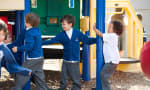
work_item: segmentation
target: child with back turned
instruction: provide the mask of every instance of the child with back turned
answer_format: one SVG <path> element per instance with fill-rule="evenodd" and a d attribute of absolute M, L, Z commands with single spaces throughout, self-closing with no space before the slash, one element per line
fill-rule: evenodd
<path fill-rule="evenodd" d="M 102 90 L 111 90 L 111 87 L 109 81 L 110 76 L 112 76 L 116 69 L 118 64 L 119 64 L 120 60 L 120 56 L 118 46 L 118 39 L 121 34 L 122 34 L 123 30 L 123 26 L 121 22 L 117 21 L 111 21 L 108 27 L 108 33 L 106 33 L 102 34 L 99 30 L 98 31 L 95 24 L 93 28 L 97 35 L 103 38 L 103 51 L 104 59 L 105 63 L 100 74 L 102 86 Z"/>
<path fill-rule="evenodd" d="M 24 34 L 24 40 L 23 40 L 25 44 L 20 46 L 14 46 L 18 44 L 13 44 L 14 48 L 13 46 L 12 50 L 14 53 L 19 52 L 26 52 L 26 60 L 23 65 L 23 67 L 24 67 L 28 68 L 32 70 L 32 77 L 25 77 L 18 75 L 16 77 L 16 86 L 11 89 L 14 90 L 22 90 L 22 89 L 29 80 L 30 78 L 32 82 L 36 85 L 36 89 L 39 90 L 49 90 L 48 86 L 46 85 L 44 72 L 43 71 L 43 64 L 44 60 L 43 55 L 43 50 L 41 46 L 42 44 L 41 32 L 39 26 L 38 26 L 40 23 L 40 17 L 36 14 L 31 12 L 31 13 L 26 14 L 25 18 L 25 22 L 26 28 Z M 18 40 L 14 41 L 16 42 L 16 43 L 20 41 Z"/>

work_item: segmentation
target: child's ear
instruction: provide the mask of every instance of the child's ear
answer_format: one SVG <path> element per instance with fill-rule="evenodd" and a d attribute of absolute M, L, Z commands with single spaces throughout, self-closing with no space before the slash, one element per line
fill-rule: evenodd
<path fill-rule="evenodd" d="M 5 36 L 4 40 L 7 40 L 8 36 L 7 32 L 6 34 L 5 32 Z"/>
<path fill-rule="evenodd" d="M 72 28 L 73 26 L 73 24 L 71 23 Z"/>
<path fill-rule="evenodd" d="M 74 26 L 72 25 L 74 24 L 70 23 L 71 26 Z"/>

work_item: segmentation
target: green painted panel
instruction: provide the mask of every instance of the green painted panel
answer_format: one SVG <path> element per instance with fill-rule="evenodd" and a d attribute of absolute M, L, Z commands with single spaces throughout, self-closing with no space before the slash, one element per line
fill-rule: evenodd
<path fill-rule="evenodd" d="M 63 1 L 65 0 L 48 0 L 48 16 L 62 16 L 62 11 L 63 13 L 62 8 L 63 7 L 64 7 Z"/>
<path fill-rule="evenodd" d="M 67 14 L 73 15 L 75 18 L 75 24 L 74 28 L 79 29 L 80 29 L 80 0 L 74 0 L 75 2 L 75 7 L 73 8 L 69 8 L 69 0 L 37 0 L 37 8 L 31 8 L 31 12 L 33 12 L 39 15 L 41 19 L 40 27 L 43 35 L 55 35 L 61 31 L 62 31 L 61 25 L 60 21 L 61 17 Z"/>
<path fill-rule="evenodd" d="M 47 2 L 49 1 L 47 0 L 37 0 L 37 8 L 31 8 L 31 12 L 33 12 L 37 14 L 41 17 L 46 17 L 48 13 L 47 10 L 48 12 L 48 7 L 47 9 L 48 5 Z M 50 1 L 51 1 L 52 0 L 50 0 Z M 31 7 L 32 7 L 32 6 L 31 5 Z"/>

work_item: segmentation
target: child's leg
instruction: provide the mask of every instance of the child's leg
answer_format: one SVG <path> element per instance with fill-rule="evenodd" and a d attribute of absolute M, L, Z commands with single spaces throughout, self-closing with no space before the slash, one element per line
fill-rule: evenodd
<path fill-rule="evenodd" d="M 22 89 L 26 84 L 29 80 L 32 77 L 28 75 L 26 75 L 27 76 L 23 75 L 23 73 L 17 73 L 15 78 L 15 87 L 12 88 L 11 90 L 22 90 Z M 23 67 L 26 67 L 27 68 L 27 64 L 28 64 L 28 62 L 26 62 L 23 64 L 23 67 L 22 67 L 23 68 Z M 27 73 L 30 74 L 30 72 Z M 27 69 L 27 70 L 29 70 Z M 22 75 L 21 74 L 22 74 Z"/>
<path fill-rule="evenodd" d="M 67 66 L 67 62 L 63 61 L 61 75 L 60 88 L 59 90 L 66 90 L 67 84 L 68 75 Z"/>
<path fill-rule="evenodd" d="M 71 90 L 81 90 L 81 86 L 80 77 L 80 70 L 79 63 L 70 63 L 72 64 L 68 64 L 68 68 L 67 68 L 69 72 L 69 76 L 70 76 L 73 82 L 73 85 Z"/>
<path fill-rule="evenodd" d="M 23 86 L 24 87 L 31 77 L 30 76 L 26 76 L 18 74 L 16 74 L 15 81 L 15 87 L 11 88 L 11 90 L 22 90 Z"/>
<path fill-rule="evenodd" d="M 43 70 L 43 59 L 37 59 L 35 60 L 28 60 L 27 59 L 28 63 L 27 67 L 31 69 L 32 71 L 32 75 L 31 80 L 36 86 L 37 90 L 48 90 L 49 89 L 45 81 L 45 76 Z"/>
<path fill-rule="evenodd" d="M 36 86 L 36 90 L 48 90 L 48 87 L 45 81 L 45 76 L 43 70 L 39 70 L 37 71 L 33 71 L 33 74 L 31 75 L 33 75 L 31 79 L 31 80 Z"/>
<path fill-rule="evenodd" d="M 100 74 L 102 86 L 102 90 L 111 90 L 111 86 L 109 82 L 110 75 L 111 76 L 112 76 L 116 69 L 117 65 L 118 64 L 107 63 L 105 64 L 104 65 L 104 66 Z"/>

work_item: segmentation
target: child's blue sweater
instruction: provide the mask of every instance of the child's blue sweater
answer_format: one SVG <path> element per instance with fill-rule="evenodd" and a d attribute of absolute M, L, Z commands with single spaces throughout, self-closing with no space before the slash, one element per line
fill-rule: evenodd
<path fill-rule="evenodd" d="M 96 43 L 96 38 L 87 38 L 89 37 L 83 34 L 83 33 L 78 30 L 73 29 L 71 40 L 69 39 L 65 31 L 60 32 L 57 36 L 56 34 L 56 37 L 52 38 L 53 39 L 47 40 L 42 42 L 42 45 L 46 45 L 54 43 L 60 43 L 62 44 L 64 48 L 63 53 L 64 51 L 63 55 L 63 59 L 69 61 L 80 61 L 80 42 L 83 42 L 85 44 L 92 44 Z"/>
<path fill-rule="evenodd" d="M 25 33 L 25 37 L 24 41 L 25 39 L 25 44 L 23 46 L 17 47 L 18 52 L 21 52 L 26 51 L 28 56 L 28 58 L 32 58 L 43 57 L 43 50 L 41 46 L 42 41 L 40 28 L 38 27 L 34 28 L 32 28 L 26 31 Z"/>
<path fill-rule="evenodd" d="M 16 73 L 24 75 L 27 75 L 27 77 L 30 71 L 31 73 L 31 70 L 29 69 L 24 68 L 19 65 L 18 64 L 15 59 L 13 55 L 6 45 L 2 44 L 1 46 L 0 44 L 0 76 L 1 74 L 1 67 L 5 67 L 9 73 Z"/>

